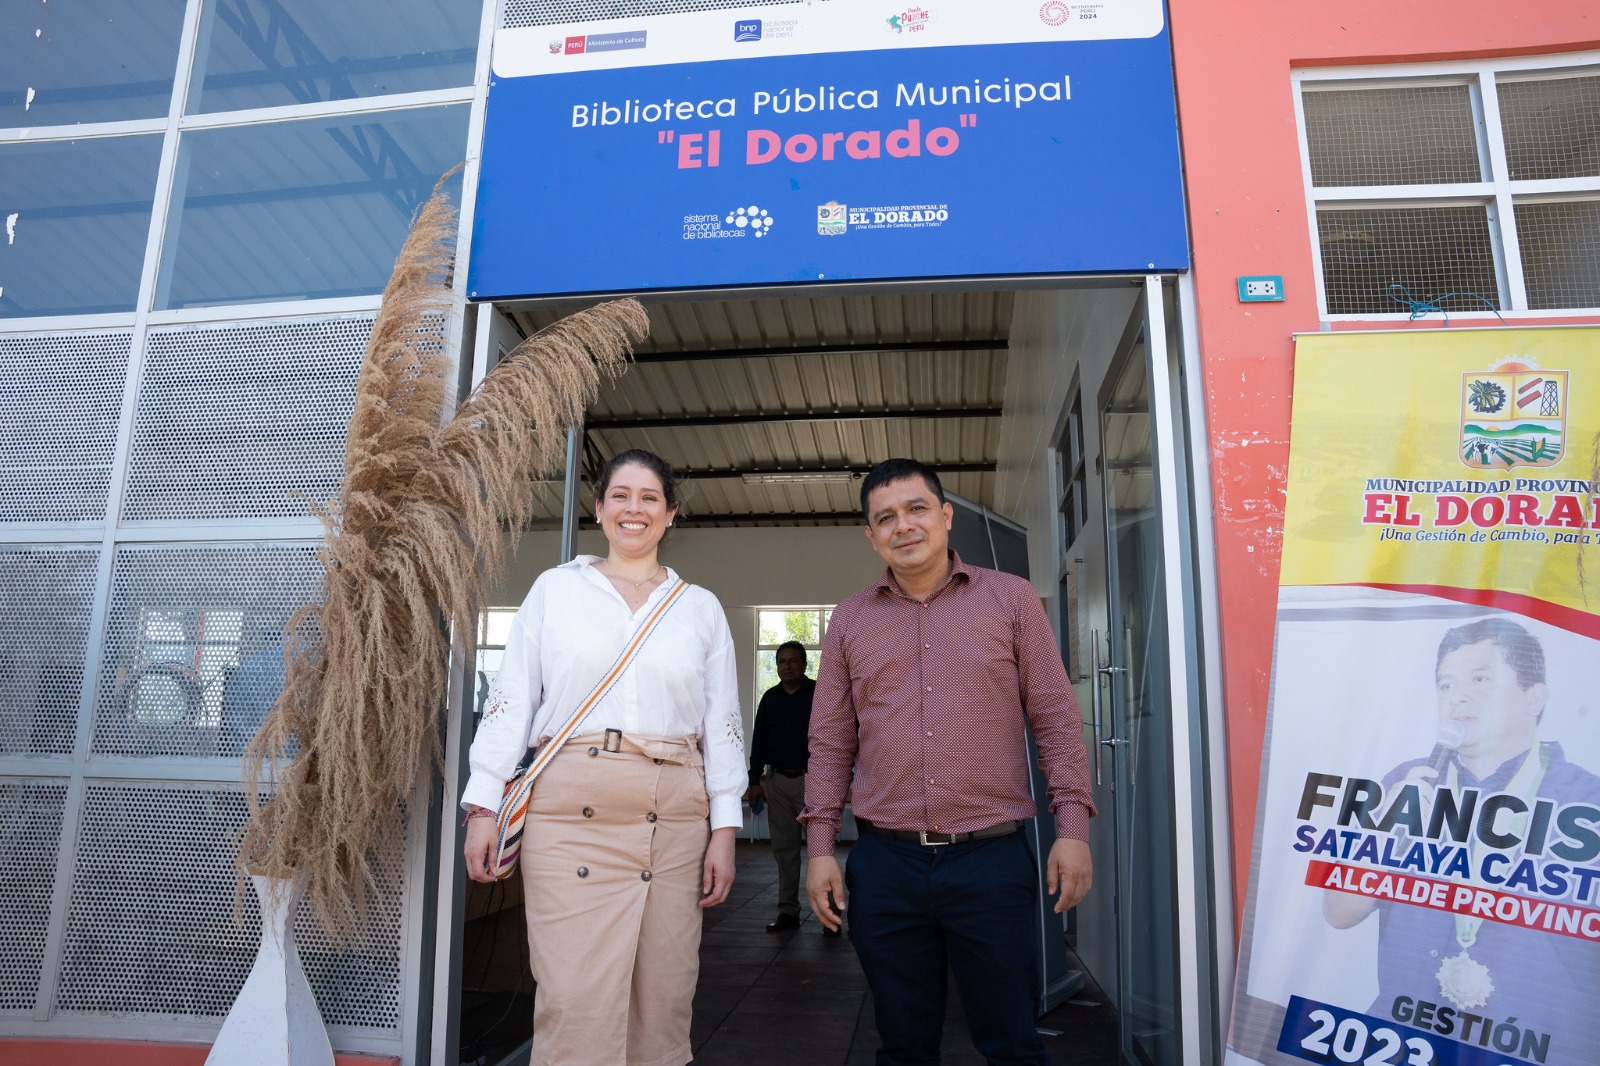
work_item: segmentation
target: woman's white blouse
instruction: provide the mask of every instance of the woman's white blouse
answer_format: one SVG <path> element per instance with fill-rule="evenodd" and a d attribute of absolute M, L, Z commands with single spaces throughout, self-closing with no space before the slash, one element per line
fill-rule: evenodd
<path fill-rule="evenodd" d="M 556 732 L 614 662 L 637 625 L 664 596 L 676 575 L 671 571 L 636 614 L 631 614 L 622 598 L 595 565 L 599 557 L 583 556 L 539 575 L 514 618 L 501 665 L 470 750 L 470 777 L 461 803 L 497 809 L 505 784 L 530 743 Z M 579 728 L 579 734 L 615 728 L 627 733 L 699 737 L 705 765 L 711 829 L 742 825 L 741 799 L 747 780 L 734 648 L 724 612 L 714 594 L 692 585 L 668 611 L 627 669 Z"/>

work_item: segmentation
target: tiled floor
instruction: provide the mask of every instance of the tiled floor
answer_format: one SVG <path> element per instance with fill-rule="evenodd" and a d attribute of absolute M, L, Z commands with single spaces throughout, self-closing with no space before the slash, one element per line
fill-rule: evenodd
<path fill-rule="evenodd" d="M 776 869 L 766 843 L 739 842 L 738 875 L 728 902 L 706 914 L 700 980 L 696 996 L 693 1035 L 696 1066 L 830 1066 L 867 1066 L 873 1062 L 877 1042 L 870 997 L 853 949 L 846 938 L 823 938 L 820 924 L 807 913 L 799 930 L 768 935 L 763 928 L 776 915 Z M 1097 990 L 1090 988 L 1040 1021 L 1043 1028 L 1062 1031 L 1060 1036 L 1045 1038 L 1053 1063 L 1075 1066 L 1113 1066 L 1116 1062 L 1116 1017 Z M 958 999 L 952 994 L 947 1007 L 943 1062 L 952 1066 L 983 1063 L 968 1041 Z"/>
<path fill-rule="evenodd" d="M 763 927 L 776 915 L 776 871 L 767 843 L 738 843 L 738 873 L 729 901 L 706 913 L 692 1035 L 696 1065 L 701 1066 L 869 1066 L 877 1046 L 870 996 L 852 946 L 846 938 L 823 938 L 819 925 L 807 912 L 799 930 L 768 935 Z M 1041 1027 L 1062 1033 L 1045 1039 L 1053 1063 L 1068 1066 L 1113 1066 L 1116 1062 L 1116 1014 L 1092 986 L 1040 1020 Z M 528 981 L 525 977 L 517 998 L 467 999 L 463 1030 L 503 1017 L 494 1045 L 520 1030 L 513 1043 L 525 1039 Z M 958 999 L 952 993 L 947 1008 L 943 1061 L 950 1066 L 983 1063 L 968 1041 Z M 520 915 L 497 930 L 497 979 L 487 983 L 508 990 L 516 984 L 511 968 L 525 964 L 525 951 L 504 940 L 522 935 Z M 498 1054 L 485 1055 L 487 1063 L 499 1062 Z M 488 1047 L 463 1057 L 470 1062 Z"/>

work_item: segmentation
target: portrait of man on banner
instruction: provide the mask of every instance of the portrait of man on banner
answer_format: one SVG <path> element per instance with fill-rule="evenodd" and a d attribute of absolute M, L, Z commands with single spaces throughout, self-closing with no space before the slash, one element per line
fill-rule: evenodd
<path fill-rule="evenodd" d="M 1539 799 L 1558 805 L 1584 804 L 1600 813 L 1600 778 L 1568 760 L 1559 741 L 1540 740 L 1538 728 L 1550 696 L 1543 645 L 1524 625 L 1505 617 L 1492 617 L 1447 629 L 1439 645 L 1435 665 L 1439 735 L 1432 755 L 1401 763 L 1381 779 L 1388 812 L 1378 824 L 1396 823 L 1391 832 L 1429 838 L 1429 829 L 1445 821 L 1431 816 L 1445 798 L 1460 813 L 1470 789 L 1480 805 L 1491 796 L 1511 797 L 1491 825 L 1480 822 L 1461 857 L 1480 880 L 1488 872 L 1486 836 L 1500 845 L 1507 861 L 1492 865 L 1510 871 L 1531 853 L 1548 852 L 1548 815 L 1541 819 Z M 1463 1017 L 1514 1018 L 1523 1030 L 1560 1033 L 1564 1045 L 1600 1046 L 1600 1014 L 1591 1007 L 1592 991 L 1600 986 L 1600 943 L 1504 923 L 1476 914 L 1453 914 L 1408 903 L 1325 889 L 1323 913 L 1334 928 L 1351 928 L 1378 914 L 1378 992 L 1368 1014 L 1390 1017 L 1401 999 L 1453 1006 Z M 1522 879 L 1535 889 L 1551 880 L 1522 865 Z M 1574 856 L 1600 849 L 1600 838 L 1564 850 Z M 1531 981 L 1528 967 L 1536 960 L 1541 979 Z"/>

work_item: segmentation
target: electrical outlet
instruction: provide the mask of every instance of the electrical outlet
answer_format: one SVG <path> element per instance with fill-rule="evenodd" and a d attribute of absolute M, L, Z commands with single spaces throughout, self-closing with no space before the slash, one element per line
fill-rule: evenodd
<path fill-rule="evenodd" d="M 1240 302 L 1282 301 L 1285 299 L 1282 276 L 1242 276 L 1237 279 Z"/>

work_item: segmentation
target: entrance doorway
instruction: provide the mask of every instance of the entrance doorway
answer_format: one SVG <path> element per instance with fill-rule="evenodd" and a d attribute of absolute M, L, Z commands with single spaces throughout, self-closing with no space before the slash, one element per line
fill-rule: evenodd
<path fill-rule="evenodd" d="M 496 608 L 514 608 L 538 571 L 578 552 L 604 551 L 593 525 L 590 479 L 607 457 L 629 447 L 645 447 L 668 457 L 688 475 L 684 511 L 662 559 L 688 579 L 711 588 L 726 608 L 740 658 L 740 691 L 751 692 L 757 643 L 756 606 L 837 603 L 878 577 L 882 565 L 860 534 L 859 477 L 877 461 L 895 455 L 915 456 L 936 468 L 949 491 L 1018 526 L 1016 543 L 1036 574 L 1050 572 L 1061 540 L 1048 534 L 1050 483 L 1048 432 L 1059 398 L 1035 395 L 1027 379 L 1044 362 L 1077 367 L 1089 411 L 1078 414 L 1091 439 L 1085 455 L 1101 451 L 1101 406 L 1138 402 L 1133 378 L 1108 385 L 1120 327 L 1088 352 L 1066 349 L 1043 354 L 1035 328 L 1042 308 L 1071 305 L 1093 320 L 1124 322 L 1143 289 L 1124 280 L 1089 283 L 1056 293 L 934 291 L 705 301 L 647 298 L 653 331 L 627 372 L 600 395 L 569 449 L 571 477 L 541 486 L 536 521 L 523 531 Z M 1154 804 L 1170 800 L 1171 772 L 1153 765 L 1144 775 L 1152 797 L 1126 814 L 1102 801 L 1094 843 L 1098 887 L 1078 916 L 1079 931 L 1131 943 L 1112 907 L 1125 880 L 1150 873 L 1150 861 L 1116 850 Z M 462 883 L 448 874 L 460 850 L 447 821 L 439 886 L 441 921 L 455 924 L 435 989 L 435 1016 L 452 1020 L 436 1029 L 434 1062 L 453 1062 L 470 1035 L 460 1002 L 463 975 L 484 972 L 487 944 L 462 935 Z M 1100 538 L 1097 571 L 1080 576 L 1079 595 L 1099 601 L 1091 619 L 1104 634 L 1112 623 L 1108 597 L 1112 486 L 1091 462 L 1081 477 L 1082 528 Z M 571 309 L 545 304 L 478 306 L 478 376 L 520 335 L 532 334 Z M 1092 975 L 1126 1014 L 1145 989 L 1120 989 L 1122 953 L 1080 950 Z M 452 730 L 446 797 L 460 794 L 475 685 L 463 679 L 463 729 Z M 1106 689 L 1106 738 L 1121 737 L 1141 712 L 1111 706 L 1121 696 Z M 1152 1038 L 1134 1061 L 1179 1062 L 1176 1021 L 1170 1037 Z M 1068 932 L 1059 915 L 1040 916 L 1046 959 L 1059 959 Z M 1146 927 L 1149 954 L 1171 948 L 1175 925 Z M 1149 591 L 1135 583 L 1141 560 L 1129 556 L 1129 605 Z M 1168 768 L 1178 753 L 1144 744 L 1145 755 Z M 1071 992 L 1053 972 L 1045 1006 Z M 1161 1009 L 1151 1008 L 1123 1028 L 1143 1032 Z M 1094 744 L 1104 763 L 1125 761 L 1124 752 Z M 1172 901 L 1172 890 L 1152 886 L 1150 900 Z M 1089 688 L 1073 669 L 1087 717 Z M 1115 499 L 1134 509 L 1134 498 L 1119 486 Z M 1119 627 L 1136 616 L 1118 603 Z"/>

